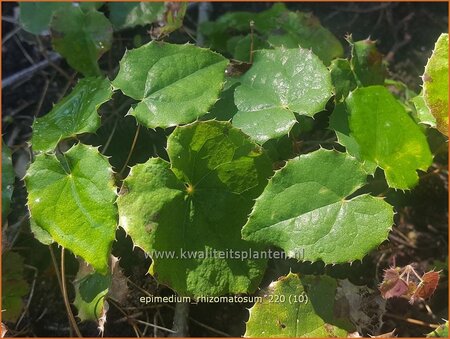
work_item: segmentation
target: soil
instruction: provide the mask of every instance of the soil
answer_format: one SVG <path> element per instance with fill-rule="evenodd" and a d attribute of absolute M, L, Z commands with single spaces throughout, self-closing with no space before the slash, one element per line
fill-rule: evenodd
<path fill-rule="evenodd" d="M 290 269 L 305 274 L 326 272 L 337 277 L 349 277 L 352 282 L 376 289 L 383 271 L 395 261 L 397 265 L 413 264 L 420 273 L 437 267 L 445 267 L 436 295 L 430 301 L 413 305 L 402 299 L 389 299 L 382 331 L 389 332 L 395 328 L 397 336 L 420 337 L 431 330 L 425 323 L 435 324 L 448 317 L 448 206 L 447 149 L 439 133 L 431 131 L 428 136 L 431 145 L 438 154 L 432 168 L 421 176 L 420 184 L 410 192 L 393 191 L 379 183 L 383 173 L 377 173 L 370 186 L 373 191 L 387 194 L 387 200 L 397 208 L 396 225 L 388 240 L 375 252 L 353 265 L 339 265 L 332 268 L 321 265 L 270 262 L 262 288 Z M 355 41 L 369 37 L 378 41 L 378 47 L 389 63 L 390 77 L 404 82 L 415 91 L 419 93 L 423 69 L 439 34 L 448 30 L 448 4 L 428 2 L 418 3 L 287 3 L 288 7 L 294 10 L 310 11 L 346 45 L 344 37 L 351 32 Z M 12 205 L 12 211 L 7 220 L 8 227 L 3 231 L 3 247 L 17 251 L 24 257 L 27 265 L 36 268 L 38 273 L 34 282 L 33 270 L 26 271 L 28 281 L 35 284 L 30 306 L 19 326 L 8 323 L 8 336 L 58 337 L 72 335 L 49 249 L 35 240 L 30 232 L 25 204 L 26 193 L 21 182 L 17 179 Z M 13 160 L 17 176 L 22 178 L 30 157 L 28 146 L 33 119 L 46 113 L 76 82 L 78 75 L 62 59 L 2 90 L 2 138 L 13 151 Z M 160 304 L 144 306 L 138 301 L 145 291 L 159 295 L 171 295 L 172 291 L 156 282 L 147 272 L 150 262 L 138 248 L 134 249 L 130 240 L 120 229 L 117 236 L 120 245 L 115 246 L 113 254 L 120 258 L 129 287 L 127 301 L 119 307 L 110 301 L 107 322 L 104 335 L 108 337 L 135 337 L 136 329 L 141 336 L 168 336 L 167 332 L 138 324 L 134 318 L 171 329 L 175 305 Z M 51 49 L 48 37 L 37 38 L 20 30 L 13 34 L 17 27 L 17 3 L 2 3 L 2 19 L 2 75 L 4 79 L 42 60 Z M 190 306 L 189 335 L 195 337 L 227 335 L 237 337 L 244 335 L 250 304 L 203 304 Z M 103 121 L 109 121 L 107 129 L 82 140 L 95 145 L 103 144 L 108 135 L 113 121 L 120 118 L 119 131 L 110 146 L 110 152 L 120 154 L 112 160 L 116 171 L 123 167 L 137 127 L 119 108 L 127 99 L 117 93 L 109 108 L 104 110 Z M 144 128 L 129 164 L 143 162 L 155 155 L 165 157 L 165 135 L 171 131 L 149 131 Z M 116 34 L 112 51 L 103 56 L 100 63 L 111 79 L 118 70 L 114 67 L 126 48 L 132 48 L 135 34 L 141 33 L 146 37 L 146 28 Z M 260 11 L 271 7 L 271 3 L 217 3 L 212 3 L 211 20 L 227 12 L 241 10 Z M 77 259 L 66 253 L 66 280 L 73 281 L 78 268 Z M 84 336 L 99 336 L 95 323 L 84 322 L 79 326 Z M 193 29 L 197 19 L 197 7 L 189 7 L 186 25 Z M 187 41 L 186 34 L 176 33 L 173 40 Z M 52 248 L 58 259 L 61 250 L 53 244 Z M 73 301 L 73 287 L 69 286 L 69 299 Z M 407 319 L 422 321 L 421 326 Z M 147 147 L 148 140 L 152 140 L 153 147 Z"/>

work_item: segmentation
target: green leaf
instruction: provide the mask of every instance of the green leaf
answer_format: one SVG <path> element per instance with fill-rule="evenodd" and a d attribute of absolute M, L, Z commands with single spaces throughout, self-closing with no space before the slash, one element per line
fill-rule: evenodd
<path fill-rule="evenodd" d="M 202 120 L 211 120 L 213 119 L 221 121 L 230 121 L 238 110 L 234 102 L 234 93 L 235 89 L 239 84 L 234 82 L 232 78 L 227 80 L 221 93 L 219 99 L 210 110 L 209 113 L 202 117 Z"/>
<path fill-rule="evenodd" d="M 15 322 L 22 312 L 23 304 L 22 298 L 28 294 L 29 290 L 29 285 L 24 279 L 24 267 L 23 258 L 18 253 L 12 252 L 6 252 L 2 254 L 2 321 L 4 322 L 8 321 Z"/>
<path fill-rule="evenodd" d="M 40 227 L 35 223 L 33 218 L 30 218 L 30 229 L 33 234 L 34 238 L 40 242 L 45 245 L 49 245 L 53 243 L 54 242 L 52 237 L 47 231 Z"/>
<path fill-rule="evenodd" d="M 253 66 L 240 78 L 241 84 L 235 91 L 235 103 L 239 110 L 233 119 L 233 125 L 241 129 L 259 143 L 263 143 L 270 139 L 277 138 L 287 134 L 295 123 L 296 119 L 294 112 L 303 115 L 312 116 L 323 109 L 326 103 L 332 94 L 332 88 L 330 74 L 328 70 L 318 58 L 310 51 L 301 48 L 295 49 L 276 48 L 278 49 L 256 51 Z"/>
<path fill-rule="evenodd" d="M 112 91 L 110 83 L 107 79 L 97 78 L 86 78 L 79 81 L 71 93 L 55 105 L 51 111 L 44 116 L 36 119 L 33 124 L 33 133 L 31 142 L 34 151 L 44 151 L 46 152 L 54 150 L 59 141 L 68 138 L 74 137 L 79 134 L 86 133 L 94 133 L 100 126 L 100 118 L 96 111 L 102 104 L 110 99 L 112 95 Z"/>
<path fill-rule="evenodd" d="M 20 12 L 20 22 L 23 29 L 29 32 L 37 35 L 45 33 L 48 30 L 52 16 L 59 9 L 68 9 L 73 6 L 71 2 L 19 2 Z"/>
<path fill-rule="evenodd" d="M 446 321 L 446 322 L 433 331 L 427 334 L 426 338 L 437 338 L 435 337 L 442 338 L 448 338 L 448 321 Z"/>
<path fill-rule="evenodd" d="M 349 123 L 351 134 L 358 144 L 361 158 L 375 163 L 384 170 L 389 186 L 398 189 L 411 189 L 418 181 L 417 169 L 425 171 L 432 164 L 432 156 L 425 136 L 419 127 L 407 113 L 403 105 L 394 98 L 387 89 L 381 86 L 372 86 L 365 88 L 359 88 L 350 94 L 346 101 L 346 108 L 349 113 Z"/>
<path fill-rule="evenodd" d="M 343 55 L 344 50 L 338 39 L 327 29 L 322 26 L 318 18 L 310 13 L 300 12 L 286 12 L 279 17 L 277 31 L 282 33 L 269 35 L 268 42 L 275 46 L 283 46 L 287 48 L 296 48 L 299 46 L 306 49 L 310 49 L 323 61 L 325 65 L 329 65 L 332 60 Z"/>
<path fill-rule="evenodd" d="M 349 93 L 357 87 L 355 76 L 351 68 L 350 62 L 346 59 L 336 59 L 331 62 L 330 69 L 332 82 L 335 89 L 335 95 L 336 101 L 340 101 L 342 99 L 347 97 Z"/>
<path fill-rule="evenodd" d="M 297 274 L 289 273 L 289 275 L 271 283 L 263 297 L 262 302 L 257 302 L 250 310 L 250 316 L 246 326 L 246 331 L 244 337 L 253 338 L 281 338 L 316 337 L 347 337 L 348 333 L 346 329 L 349 325 L 334 315 L 334 308 L 337 285 L 336 280 L 327 276 L 316 277 L 312 276 L 305 276 L 300 279 Z"/>
<path fill-rule="evenodd" d="M 376 49 L 376 42 L 368 39 L 362 41 L 352 42 L 350 39 L 350 43 L 352 50 L 351 65 L 356 77 L 359 86 L 383 85 L 384 83 L 387 72 L 386 67 L 382 54 Z"/>
<path fill-rule="evenodd" d="M 206 114 L 211 106 L 217 101 L 224 81 L 224 74 L 228 61 L 217 53 L 191 45 L 177 45 L 158 42 L 151 42 L 142 47 L 126 52 L 120 63 L 120 70 L 113 84 L 125 94 L 137 100 L 141 100 L 131 112 L 141 124 L 151 128 L 160 127 L 168 127 L 191 122 Z"/>
<path fill-rule="evenodd" d="M 262 33 L 266 33 L 276 28 L 278 17 L 287 10 L 285 5 L 282 3 L 275 3 L 270 9 L 258 13 L 239 11 L 228 12 L 221 16 L 216 20 L 212 22 L 205 22 L 201 24 L 199 29 L 207 38 L 209 44 L 212 49 L 222 52 L 226 52 L 228 41 L 232 38 L 232 34 L 239 33 L 250 33 L 250 22 L 253 21 L 255 31 Z"/>
<path fill-rule="evenodd" d="M 117 212 L 115 204 L 116 194 L 112 175 L 112 171 L 107 159 L 98 153 L 96 149 L 81 144 L 77 144 L 64 154 L 57 156 L 50 154 L 39 154 L 31 165 L 25 178 L 25 182 L 28 192 L 28 204 L 31 216 L 36 226 L 40 227 L 49 233 L 56 242 L 84 259 L 100 273 L 106 273 L 108 268 L 108 258 L 115 235 Z"/>
<path fill-rule="evenodd" d="M 107 321 L 107 314 L 109 306 L 106 299 L 110 298 L 118 303 L 125 303 L 129 291 L 126 278 L 120 268 L 118 258 L 110 255 L 110 269 L 108 273 L 103 275 L 96 272 L 85 262 L 81 259 L 78 272 L 73 283 L 75 290 L 75 298 L 73 303 L 76 307 L 78 311 L 77 315 L 81 321 L 91 320 L 97 322 L 99 331 L 103 333 L 104 329 L 104 325 Z"/>
<path fill-rule="evenodd" d="M 14 189 L 15 175 L 14 169 L 12 163 L 11 152 L 7 145 L 2 141 L 2 163 L 1 161 L 2 167 L 2 220 L 5 221 L 10 210 L 10 206 L 12 194 Z"/>
<path fill-rule="evenodd" d="M 246 62 L 250 62 L 250 50 L 254 51 L 265 48 L 269 47 L 266 41 L 255 34 L 252 39 L 251 35 L 247 35 L 243 37 L 242 36 L 238 36 L 229 40 L 227 45 L 229 50 L 233 56 L 234 59 L 239 60 Z"/>
<path fill-rule="evenodd" d="M 243 238 L 268 245 L 274 245 L 283 249 L 289 257 L 315 262 L 321 259 L 325 264 L 349 262 L 360 259 L 386 239 L 393 222 L 393 208 L 381 199 L 366 195 L 360 195 L 350 199 L 346 198 L 365 184 L 366 174 L 361 165 L 355 158 L 343 153 L 321 149 L 288 161 L 286 165 L 271 178 L 262 195 L 258 198 L 247 223 L 242 230 Z"/>
<path fill-rule="evenodd" d="M 176 128 L 169 138 L 167 151 L 172 165 L 160 159 L 154 158 L 145 163 L 134 166 L 125 180 L 118 199 L 120 224 L 132 238 L 135 245 L 141 248 L 153 258 L 150 272 L 161 283 L 169 286 L 181 295 L 198 296 L 213 296 L 251 292 L 256 289 L 264 273 L 266 259 L 227 258 L 211 255 L 214 251 L 232 251 L 240 253 L 261 249 L 258 245 L 242 240 L 240 233 L 253 204 L 253 199 L 260 194 L 271 171 L 271 164 L 264 151 L 228 122 L 207 121 Z M 189 251 L 195 258 L 183 256 L 182 251 Z M 176 257 L 162 257 L 171 253 Z"/>
<path fill-rule="evenodd" d="M 110 2 L 108 5 L 110 11 L 110 15 L 109 17 L 113 25 L 114 29 L 119 30 L 127 28 L 131 28 L 139 25 L 143 26 L 161 20 L 165 10 L 165 2 Z"/>
<path fill-rule="evenodd" d="M 103 275 L 96 272 L 88 264 L 81 260 L 79 270 L 74 281 L 75 295 L 74 304 L 78 311 L 77 315 L 81 321 L 89 320 L 98 321 L 106 313 L 105 306 L 105 298 L 108 293 L 112 278 L 110 273 Z"/>
<path fill-rule="evenodd" d="M 88 1 L 90 2 L 81 1 L 83 2 L 78 2 L 77 5 L 84 11 L 96 10 L 100 8 L 105 3 L 103 2 Z"/>
<path fill-rule="evenodd" d="M 334 130 L 338 139 L 339 144 L 343 145 L 348 153 L 358 159 L 362 163 L 363 167 L 367 174 L 373 175 L 377 167 L 377 163 L 367 160 L 363 160 L 360 153 L 360 147 L 359 145 L 351 134 L 349 123 L 349 114 L 344 103 L 338 103 L 335 107 L 333 113 L 331 114 L 329 122 L 330 128 Z"/>
<path fill-rule="evenodd" d="M 423 93 L 424 99 L 432 114 L 436 120 L 437 129 L 444 135 L 448 136 L 448 116 L 449 112 L 448 105 L 448 93 L 449 89 L 448 76 L 448 51 L 449 45 L 448 38 L 448 34 L 441 34 L 437 41 L 432 55 L 425 68 L 425 72 L 423 76 L 424 85 L 423 86 Z"/>
<path fill-rule="evenodd" d="M 422 93 L 411 99 L 416 109 L 416 116 L 419 121 L 424 124 L 434 127 L 436 127 L 436 119 L 432 114 L 430 110 L 426 104 Z"/>
<path fill-rule="evenodd" d="M 100 12 L 93 10 L 85 12 L 79 7 L 70 7 L 59 10 L 53 15 L 51 23 L 52 41 L 53 48 L 63 56 L 71 67 L 87 76 L 94 75 L 98 75 L 101 73 L 97 61 L 101 55 L 111 48 L 112 40 L 112 26 L 108 19 Z"/>

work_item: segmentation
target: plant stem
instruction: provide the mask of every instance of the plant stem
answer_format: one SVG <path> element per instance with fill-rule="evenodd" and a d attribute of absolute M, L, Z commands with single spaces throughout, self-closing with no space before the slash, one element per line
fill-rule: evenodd
<path fill-rule="evenodd" d="M 70 324 L 78 337 L 82 337 L 81 333 L 78 327 L 75 319 L 71 309 L 68 297 L 65 279 L 65 254 L 64 247 L 62 247 L 61 252 L 61 277 L 62 287 L 63 297 Z"/>
<path fill-rule="evenodd" d="M 134 148 L 136 144 L 140 129 L 140 124 L 138 124 L 137 127 L 133 141 L 127 158 L 122 168 L 119 173 L 119 176 L 122 176 L 124 171 L 125 170 L 133 152 Z"/>

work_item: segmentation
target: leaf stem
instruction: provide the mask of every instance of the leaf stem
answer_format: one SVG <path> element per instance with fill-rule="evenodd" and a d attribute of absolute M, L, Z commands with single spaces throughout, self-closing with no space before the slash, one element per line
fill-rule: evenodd
<path fill-rule="evenodd" d="M 119 176 L 122 176 L 124 171 L 125 170 L 130 159 L 136 144 L 140 129 L 140 124 L 138 124 L 137 127 L 133 141 L 127 158 L 122 168 L 119 173 Z"/>
<path fill-rule="evenodd" d="M 82 337 L 81 333 L 78 327 L 70 306 L 70 305 L 67 292 L 65 274 L 65 254 L 64 247 L 62 247 L 61 252 L 61 274 L 62 290 L 64 302 L 70 323 L 75 332 L 78 337 Z"/>

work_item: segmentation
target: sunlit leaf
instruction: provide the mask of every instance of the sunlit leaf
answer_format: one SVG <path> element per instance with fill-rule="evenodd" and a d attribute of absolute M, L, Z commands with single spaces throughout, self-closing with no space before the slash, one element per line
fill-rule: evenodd
<path fill-rule="evenodd" d="M 403 105 L 394 98 L 387 89 L 381 86 L 372 86 L 364 88 L 359 88 L 352 92 L 346 100 L 346 108 L 349 114 L 349 120 L 350 134 L 359 146 L 359 152 L 361 159 L 375 163 L 384 170 L 389 186 L 398 189 L 409 189 L 415 186 L 418 181 L 417 169 L 426 171 L 432 162 L 432 156 L 425 136 L 419 127 L 408 114 Z"/>
<path fill-rule="evenodd" d="M 443 134 L 448 136 L 448 116 L 449 112 L 448 103 L 448 96 L 449 86 L 448 79 L 449 75 L 448 70 L 448 51 L 449 45 L 448 38 L 448 34 L 442 34 L 437 41 L 432 55 L 425 68 L 425 72 L 423 76 L 424 85 L 423 86 L 423 93 L 424 99 L 432 114 L 435 117 L 437 129 Z"/>
<path fill-rule="evenodd" d="M 116 192 L 112 176 L 112 171 L 107 159 L 98 153 L 96 149 L 82 144 L 78 144 L 65 153 L 57 156 L 50 154 L 39 154 L 31 165 L 25 178 L 26 185 L 28 192 L 28 205 L 31 217 L 36 226 L 45 230 L 60 245 L 72 251 L 75 255 L 80 256 L 102 274 L 106 273 L 108 269 L 108 258 L 115 235 L 117 212 L 115 204 Z"/>
<path fill-rule="evenodd" d="M 120 224 L 132 238 L 133 242 L 151 256 L 153 260 L 150 272 L 161 283 L 169 286 L 181 295 L 187 295 L 197 297 L 254 292 L 262 277 L 266 263 L 265 259 L 240 258 L 210 255 L 215 251 L 224 253 L 231 250 L 239 255 L 250 250 L 259 251 L 261 247 L 241 239 L 240 231 L 246 220 L 254 199 L 262 190 L 271 171 L 271 163 L 261 148 L 254 144 L 241 132 L 226 122 L 207 121 L 176 128 L 168 140 L 168 153 L 171 164 L 155 158 L 133 167 L 125 180 L 118 199 Z M 167 253 L 172 253 L 175 257 L 166 257 Z"/>
<path fill-rule="evenodd" d="M 289 275 L 271 283 L 263 295 L 263 301 L 255 304 L 250 310 L 250 316 L 246 326 L 246 331 L 244 337 L 253 338 L 264 338 L 335 337 L 347 337 L 349 327 L 351 327 L 347 319 L 338 319 L 334 313 L 334 308 L 337 285 L 336 280 L 326 276 L 317 277 L 307 276 L 300 278 L 296 274 L 290 273 Z"/>
<path fill-rule="evenodd" d="M 107 79 L 97 78 L 85 78 L 80 80 L 69 95 L 65 97 L 53 107 L 51 111 L 42 117 L 36 119 L 33 124 L 33 133 L 31 142 L 34 151 L 50 151 L 54 150 L 59 141 L 84 133 L 94 133 L 100 126 L 100 117 L 97 113 L 98 108 L 105 102 L 111 98 L 112 92 L 110 83 Z"/>
<path fill-rule="evenodd" d="M 294 49 L 276 48 L 278 49 L 255 51 L 253 66 L 240 79 L 240 84 L 235 91 L 235 103 L 239 110 L 233 118 L 233 125 L 241 129 L 259 143 L 263 143 L 267 140 L 280 137 L 287 134 L 296 122 L 295 113 L 302 115 L 312 116 L 323 109 L 326 103 L 332 94 L 332 88 L 330 74 L 328 70 L 323 64 L 311 51 L 300 48 Z"/>
<path fill-rule="evenodd" d="M 168 127 L 191 122 L 206 114 L 211 106 L 217 101 L 224 81 L 224 74 L 228 61 L 220 55 L 192 45 L 176 45 L 159 42 L 152 42 L 139 48 L 127 51 L 120 63 L 120 70 L 113 84 L 125 94 L 135 99 L 142 100 L 130 111 L 141 124 L 151 128 L 160 127 Z"/>
<path fill-rule="evenodd" d="M 316 261 L 321 260 L 327 264 L 349 262 L 361 259 L 386 239 L 393 222 L 393 208 L 381 199 L 367 195 L 361 195 L 351 198 L 346 198 L 366 183 L 366 174 L 360 162 L 346 154 L 322 149 L 288 161 L 286 165 L 272 177 L 261 196 L 257 200 L 247 223 L 242 230 L 243 238 L 268 245 L 273 245 L 284 249 L 288 256 L 299 260 Z"/>

